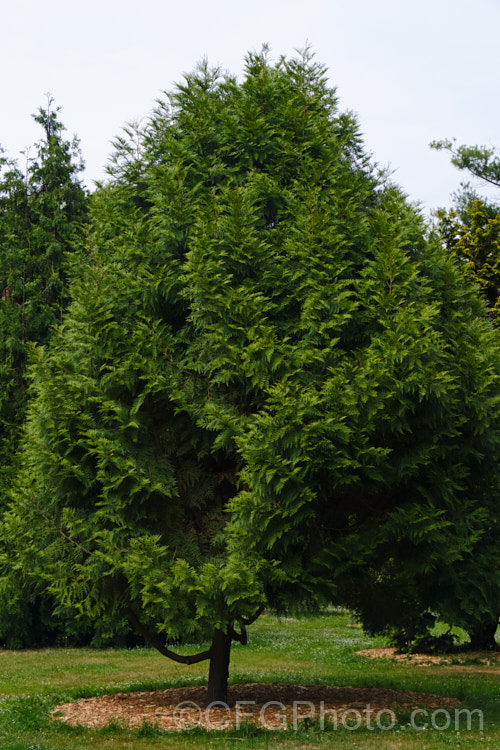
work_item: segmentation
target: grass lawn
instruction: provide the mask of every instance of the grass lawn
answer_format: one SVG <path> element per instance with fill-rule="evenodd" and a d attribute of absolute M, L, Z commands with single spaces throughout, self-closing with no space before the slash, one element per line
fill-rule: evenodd
<path fill-rule="evenodd" d="M 367 637 L 358 626 L 350 626 L 348 615 L 333 612 L 320 616 L 297 619 L 262 616 L 250 629 L 248 646 L 233 645 L 230 675 L 231 683 L 271 682 L 381 688 L 433 693 L 460 699 L 466 708 L 482 710 L 485 723 L 481 732 L 475 718 L 469 731 L 464 720 L 456 730 L 453 720 L 449 729 L 415 729 L 408 725 L 408 716 L 399 716 L 393 729 L 340 728 L 321 731 L 316 721 L 303 728 L 273 731 L 247 726 L 234 730 L 207 732 L 198 728 L 178 733 L 163 732 L 150 725 L 131 731 L 115 725 L 99 730 L 68 726 L 51 720 L 48 712 L 56 704 L 75 699 L 122 691 L 136 691 L 206 683 L 207 663 L 187 667 L 170 661 L 150 649 L 118 650 L 62 649 L 16 652 L 0 651 L 0 750 L 86 750 L 191 748 L 199 747 L 216 750 L 228 748 L 337 748 L 341 750 L 435 750 L 442 748 L 497 750 L 500 746 L 500 665 L 486 665 L 473 659 L 445 665 L 422 666 L 409 661 L 397 662 L 358 656 L 357 651 L 384 645 L 381 640 Z"/>

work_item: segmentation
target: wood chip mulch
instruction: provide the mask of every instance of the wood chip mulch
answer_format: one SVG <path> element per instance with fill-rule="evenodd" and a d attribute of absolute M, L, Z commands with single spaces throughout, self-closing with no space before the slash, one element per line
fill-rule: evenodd
<path fill-rule="evenodd" d="M 339 724 L 344 718 L 352 720 L 361 714 L 365 724 L 368 710 L 373 718 L 381 711 L 412 710 L 423 707 L 427 709 L 450 708 L 461 705 L 456 700 L 432 694 L 374 688 L 336 687 L 317 685 L 261 684 L 230 685 L 228 697 L 229 708 L 216 706 L 207 709 L 205 698 L 206 687 L 185 687 L 143 692 L 125 693 L 89 698 L 56 706 L 52 712 L 53 718 L 72 725 L 100 728 L 113 722 L 129 728 L 138 728 L 148 723 L 165 730 L 178 730 L 201 726 L 214 730 L 227 728 L 244 721 L 252 721 L 268 728 L 283 728 L 292 726 L 292 721 L 312 715 L 317 720 L 323 710 L 326 721 L 333 720 L 333 711 Z"/>
<path fill-rule="evenodd" d="M 494 666 L 500 663 L 500 650 L 489 652 L 481 652 L 463 651 L 441 656 L 437 655 L 420 653 L 414 653 L 408 654 L 399 652 L 396 648 L 387 647 L 362 650 L 355 653 L 368 658 L 379 658 L 392 659 L 398 661 L 410 662 L 413 664 L 427 665 L 440 664 L 455 664 L 458 666 L 462 662 L 466 664 L 474 660 L 481 664 L 488 666 Z"/>

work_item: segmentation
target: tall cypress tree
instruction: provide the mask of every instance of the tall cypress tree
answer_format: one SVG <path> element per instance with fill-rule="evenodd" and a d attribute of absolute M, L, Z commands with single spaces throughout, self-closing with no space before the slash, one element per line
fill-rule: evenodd
<path fill-rule="evenodd" d="M 482 500 L 498 485 L 500 347 L 475 290 L 436 243 L 426 241 L 425 224 L 396 188 L 382 184 L 364 152 L 354 117 L 340 112 L 323 70 L 309 55 L 271 65 L 264 55 L 249 55 L 242 83 L 202 65 L 157 108 L 137 147 L 122 139 L 115 155 L 112 181 L 94 196 L 90 262 L 71 287 L 73 301 L 48 350 L 39 350 L 21 475 L 4 529 L 18 551 L 13 559 L 64 604 L 94 616 L 125 616 L 164 655 L 188 663 L 210 658 L 208 698 L 225 700 L 231 640 L 246 641 L 246 627 L 266 605 L 277 608 L 339 600 L 344 584 L 368 568 L 380 548 L 390 549 L 402 565 L 410 542 L 416 553 L 415 573 L 446 555 L 450 563 L 476 540 Z M 192 657 L 174 654 L 165 640 L 206 637 L 212 645 Z"/>
<path fill-rule="evenodd" d="M 87 219 L 88 210 L 86 192 L 78 177 L 83 167 L 77 140 L 65 140 L 63 136 L 64 127 L 50 97 L 46 109 L 40 108 L 34 119 L 43 128 L 44 138 L 26 153 L 26 169 L 24 174 L 14 161 L 5 162 L 0 187 L 0 452 L 0 495 L 4 495 L 6 487 L 11 480 L 20 427 L 23 421 L 27 403 L 26 365 L 32 343 L 46 343 L 51 327 L 61 320 L 63 311 L 68 303 L 68 278 L 65 255 L 73 250 L 75 241 Z"/>
<path fill-rule="evenodd" d="M 88 196 L 79 178 L 83 166 L 77 139 L 66 140 L 58 112 L 49 96 L 46 109 L 40 108 L 34 119 L 43 129 L 43 138 L 25 153 L 26 166 L 23 172 L 15 161 L 4 159 L 0 183 L 0 507 L 4 506 L 18 469 L 17 451 L 28 402 L 27 366 L 34 344 L 47 344 L 51 330 L 61 319 L 69 300 L 68 281 L 69 254 L 74 253 L 76 241 L 81 240 L 88 217 Z M 12 575 L 3 580 L 8 593 L 3 597 L 2 616 L 0 620 L 0 639 L 13 644 L 40 642 L 47 633 L 48 621 L 42 624 L 44 606 L 40 600 L 32 598 L 28 589 L 21 589 L 17 577 Z"/>

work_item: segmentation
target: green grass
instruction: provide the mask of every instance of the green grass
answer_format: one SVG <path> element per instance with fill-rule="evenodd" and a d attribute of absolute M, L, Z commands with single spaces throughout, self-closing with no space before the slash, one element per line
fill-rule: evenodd
<path fill-rule="evenodd" d="M 301 748 L 336 748 L 342 750 L 435 750 L 446 748 L 497 750 L 500 746 L 500 674 L 498 669 L 472 659 L 459 664 L 420 666 L 409 661 L 399 662 L 367 659 L 356 654 L 358 650 L 383 645 L 381 640 L 368 637 L 342 613 L 331 612 L 325 615 L 298 619 L 264 616 L 251 628 L 248 646 L 235 645 L 232 653 L 230 682 L 281 682 L 395 689 L 435 693 L 458 698 L 469 708 L 483 710 L 485 727 L 481 733 L 474 721 L 472 732 L 461 726 L 459 735 L 453 728 L 441 731 L 431 729 L 419 731 L 408 726 L 408 717 L 399 714 L 396 726 L 390 730 L 360 728 L 354 731 L 342 728 L 322 732 L 317 722 L 312 721 L 298 731 L 269 731 L 245 725 L 239 730 L 209 732 L 198 729 L 175 734 L 163 732 L 150 725 L 133 732 L 113 724 L 99 731 L 59 724 L 49 719 L 49 711 L 56 704 L 68 700 L 114 692 L 141 690 L 206 683 L 207 663 L 188 667 L 176 664 L 148 649 L 121 650 L 59 649 L 19 652 L 0 651 L 0 750 L 89 750 L 127 749 L 132 750 L 205 748 L 210 749 L 241 748 L 297 750 Z"/>

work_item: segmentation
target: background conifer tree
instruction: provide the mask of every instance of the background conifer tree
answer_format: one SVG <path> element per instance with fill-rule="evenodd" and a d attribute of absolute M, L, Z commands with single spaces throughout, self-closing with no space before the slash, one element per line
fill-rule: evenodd
<path fill-rule="evenodd" d="M 0 178 L 0 506 L 4 506 L 18 468 L 17 451 L 28 402 L 27 366 L 33 344 L 44 344 L 49 340 L 51 328 L 60 321 L 69 300 L 68 281 L 69 254 L 74 252 L 76 243 L 83 235 L 88 215 L 87 193 L 79 178 L 83 167 L 77 139 L 64 139 L 64 127 L 49 96 L 46 109 L 40 108 L 34 119 L 43 129 L 44 136 L 36 145 L 25 152 L 25 167 L 23 172 L 15 161 L 4 158 Z M 50 624 L 52 607 L 46 606 L 26 588 L 21 591 L 17 577 L 9 577 L 3 581 L 7 591 L 3 599 L 0 621 L 0 639 L 12 645 L 39 643 L 54 636 Z"/>
<path fill-rule="evenodd" d="M 47 109 L 40 109 L 34 119 L 44 129 L 44 138 L 32 149 L 27 150 L 25 174 L 13 161 L 5 161 L 0 186 L 0 381 L 0 414 L 1 492 L 5 494 L 5 485 L 10 481 L 14 455 L 27 403 L 27 389 L 25 373 L 31 343 L 46 343 L 51 327 L 61 321 L 63 311 L 69 301 L 68 276 L 65 255 L 73 250 L 75 241 L 87 218 L 87 194 L 78 177 L 83 167 L 77 140 L 66 141 L 63 136 L 64 128 L 49 96 Z"/>
<path fill-rule="evenodd" d="M 483 198 L 469 182 L 465 182 L 454 196 L 454 207 L 450 210 L 439 209 L 436 213 L 437 222 L 436 227 L 448 251 L 462 261 L 474 280 L 478 283 L 487 301 L 493 320 L 497 321 L 500 311 L 500 202 Z M 500 198 L 500 159 L 494 149 L 482 146 L 456 146 L 454 141 L 446 140 L 431 143 L 431 147 L 437 150 L 447 150 L 451 155 L 451 161 L 459 170 L 468 172 L 479 186 L 495 187 Z"/>

